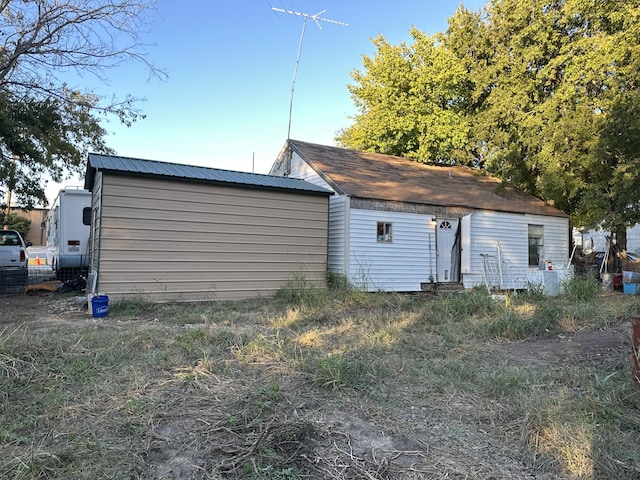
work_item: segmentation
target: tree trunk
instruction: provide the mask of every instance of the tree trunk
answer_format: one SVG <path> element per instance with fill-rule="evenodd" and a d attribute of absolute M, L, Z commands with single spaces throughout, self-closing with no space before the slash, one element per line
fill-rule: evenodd
<path fill-rule="evenodd" d="M 626 252 L 627 246 L 627 232 L 626 228 L 616 231 L 615 235 L 616 237 L 616 243 L 619 249 L 621 250 L 625 250 Z"/>

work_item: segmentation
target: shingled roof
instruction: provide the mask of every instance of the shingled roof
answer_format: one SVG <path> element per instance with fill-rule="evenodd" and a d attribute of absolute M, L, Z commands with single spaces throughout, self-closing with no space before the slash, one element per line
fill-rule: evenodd
<path fill-rule="evenodd" d="M 521 190 L 503 185 L 501 181 L 477 170 L 461 166 L 438 166 L 428 165 L 402 157 L 359 151 L 321 145 L 290 139 L 287 144 L 316 171 L 337 193 L 367 199 L 374 199 L 449 207 L 459 207 L 515 213 L 523 213 L 563 217 L 567 217 L 564 213 L 539 199 Z"/>

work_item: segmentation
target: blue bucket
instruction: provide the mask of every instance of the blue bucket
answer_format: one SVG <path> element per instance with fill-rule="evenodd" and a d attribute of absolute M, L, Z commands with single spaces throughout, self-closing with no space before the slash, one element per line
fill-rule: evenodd
<path fill-rule="evenodd" d="M 104 317 L 108 315 L 108 304 L 109 300 L 108 296 L 104 295 L 93 296 L 91 303 L 92 307 L 92 317 Z"/>

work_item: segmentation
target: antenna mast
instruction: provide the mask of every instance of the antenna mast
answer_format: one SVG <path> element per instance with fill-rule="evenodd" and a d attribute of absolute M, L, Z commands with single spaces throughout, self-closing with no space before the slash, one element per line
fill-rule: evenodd
<path fill-rule="evenodd" d="M 322 29 L 320 21 L 346 26 L 349 26 L 349 24 L 338 21 L 325 18 L 320 16 L 322 14 L 327 11 L 325 9 L 319 12 L 314 15 L 272 7 L 270 8 L 275 11 L 281 12 L 303 17 L 303 23 L 299 45 L 297 54 L 291 91 L 287 137 L 289 141 L 290 136 L 292 116 L 293 100 L 294 96 L 295 86 L 304 37 L 306 26 L 307 19 L 312 19 L 321 31 Z"/>

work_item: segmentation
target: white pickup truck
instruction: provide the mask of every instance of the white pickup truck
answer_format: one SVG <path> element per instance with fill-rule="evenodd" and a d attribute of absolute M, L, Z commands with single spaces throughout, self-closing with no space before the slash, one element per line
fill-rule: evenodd
<path fill-rule="evenodd" d="M 0 230 L 0 288 L 11 286 L 26 286 L 28 283 L 28 258 L 27 247 L 31 246 L 31 242 L 25 243 L 19 232 L 14 230 Z"/>

